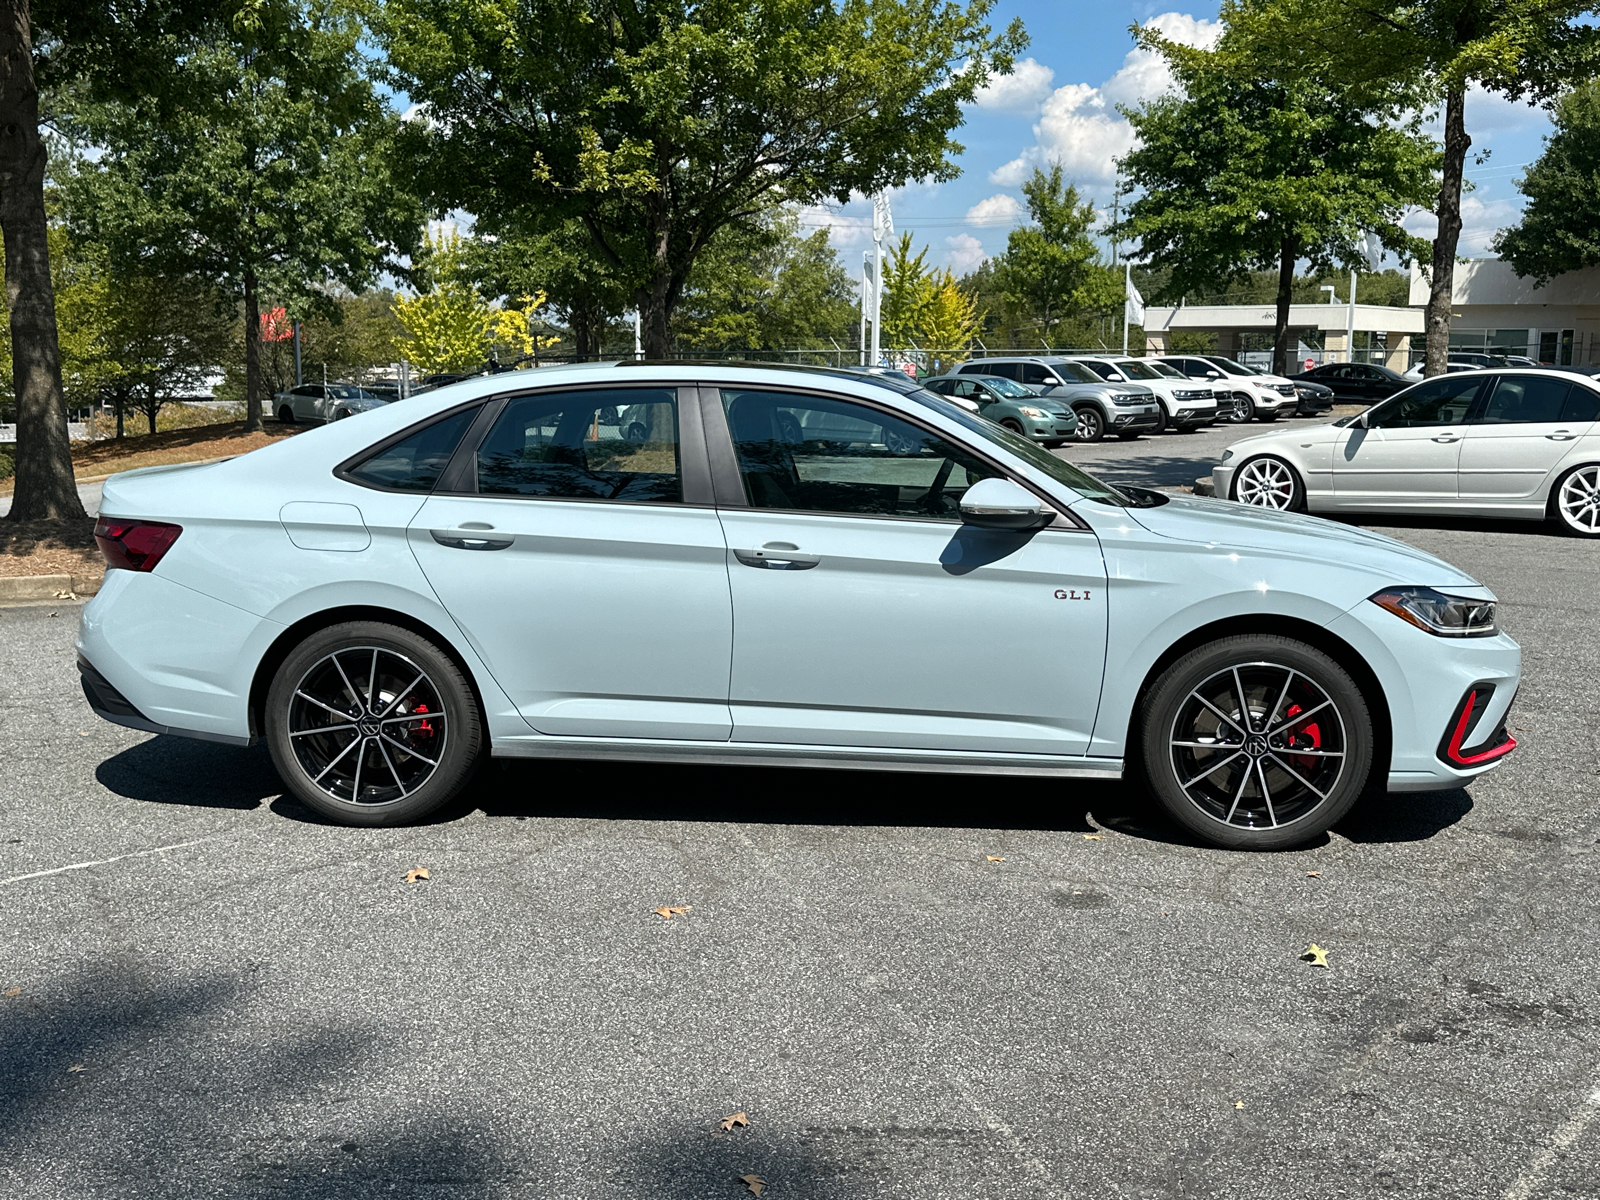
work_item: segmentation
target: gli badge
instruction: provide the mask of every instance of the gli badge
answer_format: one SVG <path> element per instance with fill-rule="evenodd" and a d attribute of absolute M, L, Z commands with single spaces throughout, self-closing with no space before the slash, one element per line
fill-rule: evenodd
<path fill-rule="evenodd" d="M 1090 600 L 1090 592 L 1087 588 L 1081 593 L 1075 589 L 1056 589 L 1054 593 L 1054 597 L 1059 600 Z"/>

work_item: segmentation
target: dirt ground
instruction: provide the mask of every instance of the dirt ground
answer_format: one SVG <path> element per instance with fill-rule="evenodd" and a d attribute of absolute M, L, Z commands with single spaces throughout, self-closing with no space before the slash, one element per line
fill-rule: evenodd
<path fill-rule="evenodd" d="M 94 519 L 59 522 L 52 521 L 16 522 L 0 519 L 0 576 L 23 576 L 57 574 L 69 574 L 81 581 L 92 578 L 97 580 L 103 575 L 104 561 L 93 539 Z"/>
<path fill-rule="evenodd" d="M 244 434 L 244 422 L 238 421 L 93 442 L 77 442 L 73 444 L 74 475 L 81 480 L 144 467 L 197 461 L 242 454 L 303 430 L 306 426 L 287 426 L 269 422 L 263 432 Z M 0 481 L 0 495 L 12 495 L 14 480 Z"/>

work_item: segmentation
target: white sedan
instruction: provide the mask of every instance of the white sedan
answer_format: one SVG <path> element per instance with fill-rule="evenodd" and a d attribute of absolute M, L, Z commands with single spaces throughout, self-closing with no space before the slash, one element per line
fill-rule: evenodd
<path fill-rule="evenodd" d="M 1556 521 L 1573 534 L 1600 538 L 1600 387 L 1591 379 L 1553 370 L 1471 370 L 1426 380 L 1359 414 L 1331 424 L 1264 434 L 1232 444 L 1212 473 L 1216 496 L 1278 510 L 1322 512 L 1412 512 Z"/>
<path fill-rule="evenodd" d="M 387 402 L 385 397 L 351 384 L 317 384 L 303 384 L 275 396 L 273 406 L 278 419 L 285 424 L 334 421 L 381 406 Z"/>

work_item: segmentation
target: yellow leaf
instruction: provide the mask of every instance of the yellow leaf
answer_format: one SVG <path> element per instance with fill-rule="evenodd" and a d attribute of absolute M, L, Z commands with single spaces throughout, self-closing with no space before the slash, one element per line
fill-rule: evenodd
<path fill-rule="evenodd" d="M 680 916 L 684 915 L 691 910 L 692 906 L 661 906 L 650 911 L 660 916 L 665 920 L 671 920 L 674 915 Z"/>
<path fill-rule="evenodd" d="M 735 1126 L 748 1127 L 749 1122 L 745 1112 L 741 1111 L 724 1118 L 719 1124 L 723 1132 L 730 1132 Z"/>
<path fill-rule="evenodd" d="M 428 869 L 424 867 L 417 867 L 408 871 L 404 878 L 404 882 L 408 884 L 414 884 L 417 882 L 430 879 L 430 875 Z"/>
<path fill-rule="evenodd" d="M 12 998 L 21 994 L 21 987 L 13 987 L 13 988 L 7 990 L 2 994 L 7 998 Z"/>
<path fill-rule="evenodd" d="M 1307 872 L 1307 878 L 1319 878 L 1322 872 L 1313 870 Z"/>
<path fill-rule="evenodd" d="M 766 1187 L 766 1182 L 762 1177 L 752 1174 L 739 1177 L 739 1181 L 744 1184 L 756 1198 L 762 1195 Z"/>
<path fill-rule="evenodd" d="M 1241 1110 L 1245 1107 L 1244 1103 L 1241 1099 L 1235 1102 L 1234 1107 Z"/>
<path fill-rule="evenodd" d="M 995 855 L 986 855 L 986 861 L 993 862 L 1002 862 L 1006 861 L 1003 857 Z"/>
<path fill-rule="evenodd" d="M 75 1064 L 68 1068 L 68 1073 L 76 1073 L 83 1072 L 87 1068 L 82 1064 Z"/>
<path fill-rule="evenodd" d="M 1084 840 L 1103 840 L 1102 835 L 1098 834 L 1085 834 L 1083 836 Z"/>
<path fill-rule="evenodd" d="M 1329 969 L 1329 964 L 1327 958 L 1327 951 L 1313 942 L 1300 957 L 1302 961 L 1308 962 L 1314 966 Z"/>

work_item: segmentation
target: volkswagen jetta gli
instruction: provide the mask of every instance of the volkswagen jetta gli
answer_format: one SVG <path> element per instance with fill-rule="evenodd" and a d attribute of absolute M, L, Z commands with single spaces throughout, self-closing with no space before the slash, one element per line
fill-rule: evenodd
<path fill-rule="evenodd" d="M 1504 725 L 1520 674 L 1519 647 L 1496 628 L 1494 596 L 1454 567 L 1391 539 L 1307 517 L 1105 485 L 1032 444 L 903 379 L 814 370 L 626 363 L 559 368 L 470 380 L 215 464 L 132 471 L 107 482 L 97 536 L 112 570 L 82 616 L 79 664 L 89 702 L 104 718 L 139 729 L 242 745 L 264 738 L 288 789 L 335 820 L 373 826 L 414 820 L 452 799 L 483 755 L 780 764 L 1144 779 L 1175 820 L 1219 846 L 1268 848 L 1299 843 L 1330 826 L 1365 792 L 1455 788 L 1495 765 L 1515 746 Z M 997 613 L 1029 637 L 1009 649 L 991 637 Z"/>

